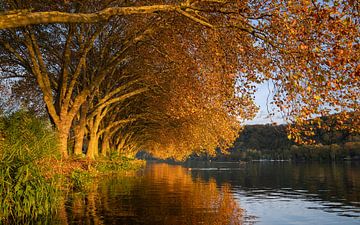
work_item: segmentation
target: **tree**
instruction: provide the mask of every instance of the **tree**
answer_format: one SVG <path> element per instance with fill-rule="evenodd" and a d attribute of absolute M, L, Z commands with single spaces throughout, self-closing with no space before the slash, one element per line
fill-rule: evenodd
<path fill-rule="evenodd" d="M 56 3 L 51 5 L 33 0 L 31 4 L 8 0 L 2 3 L 1 7 L 5 13 L 0 16 L 0 27 L 7 28 L 42 23 L 56 23 L 48 25 L 29 26 L 18 29 L 6 29 L 1 31 L 1 62 L 5 63 L 5 74 L 19 72 L 35 76 L 50 114 L 59 132 L 63 155 L 66 156 L 66 142 L 74 118 L 92 93 L 100 89 L 100 84 L 115 70 L 126 70 L 143 78 L 152 89 L 146 97 L 139 95 L 140 101 L 144 106 L 142 128 L 146 129 L 147 147 L 155 150 L 155 143 L 165 146 L 180 144 L 179 136 L 184 142 L 183 149 L 200 150 L 231 142 L 235 130 L 239 130 L 238 120 L 251 118 L 254 114 L 253 95 L 257 84 L 269 79 L 275 86 L 274 104 L 278 106 L 290 122 L 294 122 L 297 126 L 289 128 L 291 138 L 301 142 L 300 134 L 312 135 L 312 131 L 302 132 L 308 120 L 315 116 L 339 112 L 339 126 L 354 132 L 359 132 L 359 101 L 356 97 L 359 93 L 359 31 L 358 4 L 354 1 L 276 1 L 272 0 L 262 1 L 193 0 L 183 1 L 141 1 L 130 3 L 120 1 Z M 353 112 L 354 117 L 352 125 L 343 122 L 349 117 L 349 112 Z M 86 87 L 79 81 L 84 76 Z M 18 25 L 14 25 L 14 18 L 18 18 Z M 96 57 L 107 60 L 96 61 Z M 219 129 L 216 135 L 212 129 Z M 133 105 L 129 109 L 138 107 Z M 23 11 L 30 8 L 34 10 Z M 17 67 L 11 71 L 6 70 Z"/>
<path fill-rule="evenodd" d="M 89 143 L 87 151 L 87 157 L 93 159 L 98 153 L 98 144 L 100 136 L 103 136 L 104 141 L 108 141 L 111 130 L 121 127 L 124 123 L 128 123 L 133 121 L 136 119 L 131 117 L 131 113 L 123 113 L 122 111 L 127 109 L 127 106 L 122 104 L 127 99 L 142 93 L 142 92 L 146 91 L 146 88 L 140 87 L 132 87 L 137 84 L 136 80 L 131 82 L 127 82 L 115 88 L 107 86 L 100 89 L 96 96 L 92 97 L 95 99 L 96 97 L 96 104 L 90 108 L 92 109 L 88 114 L 86 119 L 89 132 Z M 102 150 L 102 154 L 106 155 L 106 143 L 104 143 Z M 106 119 L 107 115 L 109 117 L 107 121 Z"/>
<path fill-rule="evenodd" d="M 359 101 L 357 97 L 360 93 L 360 75 L 360 64 L 359 39 L 360 35 L 359 24 L 359 4 L 353 1 L 338 1 L 320 2 L 308 1 L 292 2 L 281 2 L 280 6 L 286 11 L 276 10 L 276 16 L 272 21 L 277 25 L 265 27 L 266 32 L 276 35 L 269 44 L 278 56 L 273 62 L 273 66 L 277 67 L 277 73 L 273 73 L 270 77 L 274 82 L 277 90 L 274 101 L 287 115 L 288 121 L 296 125 L 289 127 L 290 137 L 300 143 L 305 142 L 313 144 L 314 140 L 307 140 L 302 137 L 314 136 L 313 124 L 318 128 L 329 129 L 331 125 L 326 123 L 319 118 L 315 121 L 309 119 L 316 117 L 323 117 L 336 113 L 338 129 L 344 129 L 358 134 L 360 126 Z M 351 123 L 347 122 L 351 116 Z"/>
<path fill-rule="evenodd" d="M 21 70 L 21 76 L 35 77 L 38 85 L 41 91 L 50 116 L 58 132 L 61 153 L 65 159 L 68 155 L 67 146 L 67 142 L 73 119 L 78 113 L 81 106 L 94 91 L 96 91 L 106 76 L 110 74 L 123 64 L 125 58 L 127 49 L 137 42 L 142 40 L 143 35 L 130 35 L 130 37 L 121 38 L 112 35 L 116 34 L 121 35 L 118 31 L 124 28 L 124 21 L 114 19 L 112 23 L 104 24 L 87 25 L 85 24 L 68 26 L 59 24 L 44 26 L 22 28 L 18 30 L 6 30 L 2 31 L 2 41 L 3 61 L 15 64 L 7 64 L 7 73 L 18 74 Z M 69 10 L 73 7 L 76 10 L 84 10 L 83 6 L 73 5 Z M 42 3 L 33 1 L 33 6 L 42 7 Z M 53 7 L 65 8 L 66 5 L 59 4 Z M 97 8 L 97 3 L 85 6 Z M 102 57 L 102 61 L 93 61 L 98 57 Z M 97 67 L 90 67 L 90 63 L 94 63 Z M 11 42 L 14 38 L 17 42 Z"/>

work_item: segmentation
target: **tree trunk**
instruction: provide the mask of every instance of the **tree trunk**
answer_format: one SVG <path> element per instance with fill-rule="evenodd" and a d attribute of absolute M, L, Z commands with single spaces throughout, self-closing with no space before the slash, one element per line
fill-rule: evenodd
<path fill-rule="evenodd" d="M 98 137 L 96 133 L 92 132 L 89 137 L 89 142 L 87 151 L 86 155 L 88 159 L 96 159 L 94 158 L 98 156 Z"/>
<path fill-rule="evenodd" d="M 75 141 L 74 154 L 77 156 L 82 155 L 82 151 L 84 142 L 84 138 L 86 126 L 86 114 L 87 110 L 86 106 L 82 105 L 80 111 L 80 115 L 79 124 L 76 126 L 75 131 Z"/>
<path fill-rule="evenodd" d="M 65 159 L 69 156 L 67 147 L 68 143 L 68 138 L 70 127 L 71 126 L 63 125 L 58 125 L 57 128 L 58 132 L 59 144 L 59 150 L 62 158 Z"/>
<path fill-rule="evenodd" d="M 84 139 L 85 131 L 85 126 L 82 126 L 80 123 L 75 129 L 75 142 L 74 151 L 74 155 L 79 156 L 81 156 L 82 155 L 82 151 Z"/>
<path fill-rule="evenodd" d="M 101 155 L 105 157 L 107 156 L 109 148 L 109 139 L 110 139 L 108 135 L 106 134 L 104 134 L 101 147 Z"/>
<path fill-rule="evenodd" d="M 116 149 L 118 154 L 121 155 L 124 153 L 123 150 L 124 152 L 125 142 L 126 139 L 125 138 L 121 138 L 120 142 L 118 144 Z"/>

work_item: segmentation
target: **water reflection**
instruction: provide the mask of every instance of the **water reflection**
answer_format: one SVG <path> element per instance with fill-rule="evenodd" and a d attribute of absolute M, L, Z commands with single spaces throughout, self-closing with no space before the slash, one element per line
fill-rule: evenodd
<path fill-rule="evenodd" d="M 179 166 L 173 166 L 165 164 L 151 164 L 141 175 L 130 177 L 117 177 L 107 178 L 98 183 L 94 183 L 90 190 L 86 194 L 78 193 L 70 194 L 66 201 L 62 206 L 56 220 L 63 224 L 171 224 L 175 225 L 180 224 L 241 224 L 242 218 L 242 212 L 230 191 L 229 185 L 222 183 L 220 189 L 217 185 L 215 180 L 209 178 L 206 182 L 201 178 L 193 179 L 188 170 Z"/>
<path fill-rule="evenodd" d="M 227 183 L 231 184 L 232 190 L 241 201 L 243 207 L 249 212 L 260 218 L 257 221 L 267 224 L 288 224 L 295 221 L 299 224 L 313 223 L 312 219 L 323 222 L 323 224 L 360 224 L 360 163 L 354 163 L 328 164 L 310 163 L 306 164 L 286 163 L 251 163 L 244 165 L 237 163 L 197 163 L 190 163 L 186 166 L 194 168 L 191 171 L 194 178 L 200 178 L 206 180 L 216 180 L 217 184 Z M 214 170 L 208 168 L 218 168 Z M 226 168 L 226 170 L 221 170 L 221 168 Z"/>

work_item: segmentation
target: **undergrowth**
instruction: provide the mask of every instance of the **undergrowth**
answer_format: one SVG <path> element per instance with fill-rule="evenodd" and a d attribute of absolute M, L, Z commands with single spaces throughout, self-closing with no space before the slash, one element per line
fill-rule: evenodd
<path fill-rule="evenodd" d="M 116 172 L 114 173 L 125 171 L 135 171 L 141 168 L 146 164 L 143 160 L 138 160 L 131 158 L 129 158 L 115 154 L 111 154 L 109 159 L 96 161 L 96 165 L 95 166 L 96 170 L 102 173 L 106 173 L 109 172 L 111 173 Z"/>
<path fill-rule="evenodd" d="M 27 221 L 32 221 L 37 220 L 50 214 L 56 207 L 56 201 L 58 193 L 53 180 L 44 178 L 41 173 L 41 168 L 37 165 L 37 161 L 49 156 L 54 156 L 57 144 L 56 140 L 56 136 L 49 125 L 42 120 L 34 117 L 25 111 L 19 111 L 9 116 L 0 118 L 0 132 L 1 136 L 0 145 L 0 223 L 11 224 L 17 223 L 22 225 Z"/>
<path fill-rule="evenodd" d="M 119 173 L 137 170 L 144 166 L 145 162 L 140 160 L 131 159 L 114 154 L 108 159 L 101 159 L 94 161 L 78 158 L 63 160 L 61 161 L 57 146 L 57 137 L 50 124 L 47 120 L 35 117 L 30 113 L 26 111 L 20 111 L 7 116 L 0 116 L 0 224 L 40 224 L 49 219 L 58 207 L 59 199 L 63 198 L 66 192 L 70 191 L 81 192 L 88 191 L 88 187 L 93 183 L 95 178 L 100 178 L 107 174 L 114 173 Z"/>

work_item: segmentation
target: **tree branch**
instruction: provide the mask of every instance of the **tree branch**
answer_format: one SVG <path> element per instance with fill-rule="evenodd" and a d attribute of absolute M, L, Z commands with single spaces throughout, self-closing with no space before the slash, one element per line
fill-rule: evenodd
<path fill-rule="evenodd" d="M 0 29 L 4 29 L 20 27 L 30 25 L 38 24 L 61 23 L 94 23 L 109 20 L 113 16 L 140 14 L 147 14 L 156 12 L 161 11 L 175 11 L 180 7 L 175 5 L 154 5 L 152 6 L 126 7 L 110 7 L 105 9 L 98 12 L 90 13 L 70 13 L 57 11 L 39 12 L 30 12 L 27 10 L 17 11 L 14 13 L 10 12 L 6 14 L 0 14 Z"/>
<path fill-rule="evenodd" d="M 32 12 L 28 10 L 24 10 L 10 11 L 6 13 L 0 14 L 0 29 L 5 29 L 21 27 L 31 25 L 41 24 L 58 23 L 95 23 L 108 20 L 114 16 L 119 16 L 139 14 L 148 14 L 158 12 L 178 12 L 187 17 L 191 19 L 208 27 L 212 28 L 212 25 L 207 22 L 200 19 L 184 11 L 191 6 L 189 4 L 188 2 L 180 5 L 154 5 L 150 6 L 118 7 L 110 7 L 97 12 L 89 13 L 71 13 L 58 11 L 54 11 Z M 224 2 L 222 1 L 208 1 L 211 2 Z"/>

